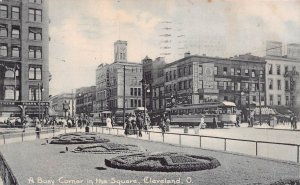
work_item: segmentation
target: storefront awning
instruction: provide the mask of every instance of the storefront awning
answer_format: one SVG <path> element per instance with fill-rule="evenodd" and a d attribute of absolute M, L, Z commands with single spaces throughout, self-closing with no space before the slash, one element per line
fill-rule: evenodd
<path fill-rule="evenodd" d="M 271 106 L 271 107 L 275 112 L 276 114 L 283 115 L 288 115 L 293 114 L 293 110 L 292 112 L 289 108 L 282 106 Z"/>
<path fill-rule="evenodd" d="M 230 106 L 235 107 L 236 106 L 234 102 L 224 101 L 221 103 L 225 106 Z"/>

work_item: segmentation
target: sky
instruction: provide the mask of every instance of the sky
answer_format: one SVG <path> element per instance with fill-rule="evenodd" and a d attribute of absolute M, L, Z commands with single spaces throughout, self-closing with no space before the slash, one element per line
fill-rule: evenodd
<path fill-rule="evenodd" d="M 264 56 L 267 40 L 280 41 L 285 45 L 289 43 L 300 43 L 300 0 L 207 0 L 74 0 L 49 0 L 49 15 L 50 19 L 49 32 L 51 40 L 49 44 L 49 54 L 50 72 L 52 76 L 50 83 L 50 95 L 75 91 L 79 87 L 95 85 L 97 66 L 103 63 L 113 63 L 113 43 L 118 40 L 124 40 L 128 42 L 128 61 L 137 63 L 147 56 L 151 58 L 164 57 L 167 63 L 183 58 L 185 51 L 193 54 L 210 56 L 229 57 L 240 54 L 251 53 L 258 56 Z"/>

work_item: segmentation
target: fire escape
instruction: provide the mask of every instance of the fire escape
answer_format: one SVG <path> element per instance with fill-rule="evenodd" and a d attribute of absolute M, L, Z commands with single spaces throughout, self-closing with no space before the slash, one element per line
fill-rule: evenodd
<path fill-rule="evenodd" d="M 287 84 L 285 87 L 285 91 L 290 97 L 290 103 L 288 103 L 288 106 L 292 107 L 295 106 L 296 99 L 295 98 L 297 95 L 297 89 L 299 89 L 300 88 L 296 85 L 299 80 L 299 72 L 296 71 L 295 66 L 291 71 L 287 71 L 284 76 L 286 81 L 288 81 L 289 87 Z"/>

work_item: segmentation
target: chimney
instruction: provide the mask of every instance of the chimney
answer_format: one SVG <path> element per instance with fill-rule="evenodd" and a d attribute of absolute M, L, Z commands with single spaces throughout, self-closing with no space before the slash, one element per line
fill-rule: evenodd
<path fill-rule="evenodd" d="M 185 54 L 184 52 L 184 58 L 191 56 L 190 52 L 186 52 Z"/>

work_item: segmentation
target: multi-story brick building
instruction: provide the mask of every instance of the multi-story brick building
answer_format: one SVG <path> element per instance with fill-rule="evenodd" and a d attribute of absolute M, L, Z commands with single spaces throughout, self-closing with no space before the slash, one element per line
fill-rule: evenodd
<path fill-rule="evenodd" d="M 50 107 L 57 113 L 57 116 L 64 117 L 74 117 L 75 115 L 75 110 L 76 104 L 75 93 L 64 93 L 57 95 L 53 96 L 49 99 L 50 103 Z"/>
<path fill-rule="evenodd" d="M 0 3 L 0 106 L 0 115 L 26 115 L 39 117 L 48 105 L 49 91 L 49 74 L 48 51 L 49 40 L 48 31 L 48 26 L 49 22 L 48 17 L 48 0 L 2 0 Z"/>
<path fill-rule="evenodd" d="M 266 89 L 267 105 L 274 106 L 284 106 L 289 107 L 300 106 L 300 97 L 296 95 L 300 93 L 300 79 L 299 75 L 300 67 L 300 44 L 288 44 L 287 47 L 287 55 L 283 55 L 283 49 L 281 48 L 274 56 L 274 52 L 270 52 L 269 50 L 273 50 L 271 46 L 267 45 L 266 62 L 266 74 L 265 78 L 267 85 Z M 282 47 L 282 43 L 278 42 L 276 43 Z M 273 43 L 272 41 L 267 43 Z"/>
<path fill-rule="evenodd" d="M 81 116 L 85 115 L 89 115 L 94 112 L 94 106 L 96 103 L 96 86 L 91 86 L 89 87 L 82 87 L 78 89 L 76 89 L 76 96 L 75 94 L 76 102 L 76 113 L 79 117 L 80 114 Z"/>
<path fill-rule="evenodd" d="M 165 81 L 164 77 L 164 73 L 163 71 L 166 64 L 164 58 L 160 57 L 156 58 L 154 61 L 147 57 L 142 61 L 143 63 L 144 77 L 146 85 L 146 108 L 147 106 L 148 111 L 154 114 L 162 114 L 165 112 L 164 97 L 164 85 Z M 149 92 L 147 92 L 148 89 Z"/>
<path fill-rule="evenodd" d="M 246 108 L 251 104 L 261 105 L 265 105 L 265 82 L 264 73 L 265 63 L 262 58 L 247 59 L 241 56 L 238 58 L 221 58 L 201 56 L 194 55 L 192 56 L 188 53 L 186 53 L 184 58 L 181 59 L 166 65 L 164 69 L 165 79 L 165 94 L 166 108 L 172 107 L 173 105 L 196 104 L 207 102 L 221 101 L 225 100 L 235 102 L 238 108 L 243 111 L 245 119 L 247 118 Z"/>
<path fill-rule="evenodd" d="M 100 105 L 99 111 L 107 109 L 114 112 L 121 109 L 125 106 L 126 109 L 130 109 L 143 106 L 142 99 L 142 82 L 141 82 L 143 75 L 142 64 L 138 63 L 128 62 L 127 59 L 127 42 L 118 40 L 114 44 L 114 63 L 107 65 L 98 67 L 96 76 L 99 77 L 96 81 L 97 81 L 97 92 L 99 99 L 96 99 L 99 101 Z M 101 101 L 103 105 L 101 109 Z M 125 90 L 125 96 L 123 95 Z"/>
<path fill-rule="evenodd" d="M 107 91 L 107 87 L 108 83 L 107 79 L 109 66 L 108 64 L 101 64 L 97 67 L 96 72 L 96 105 L 95 112 L 100 112 L 106 110 L 108 110 Z"/>

